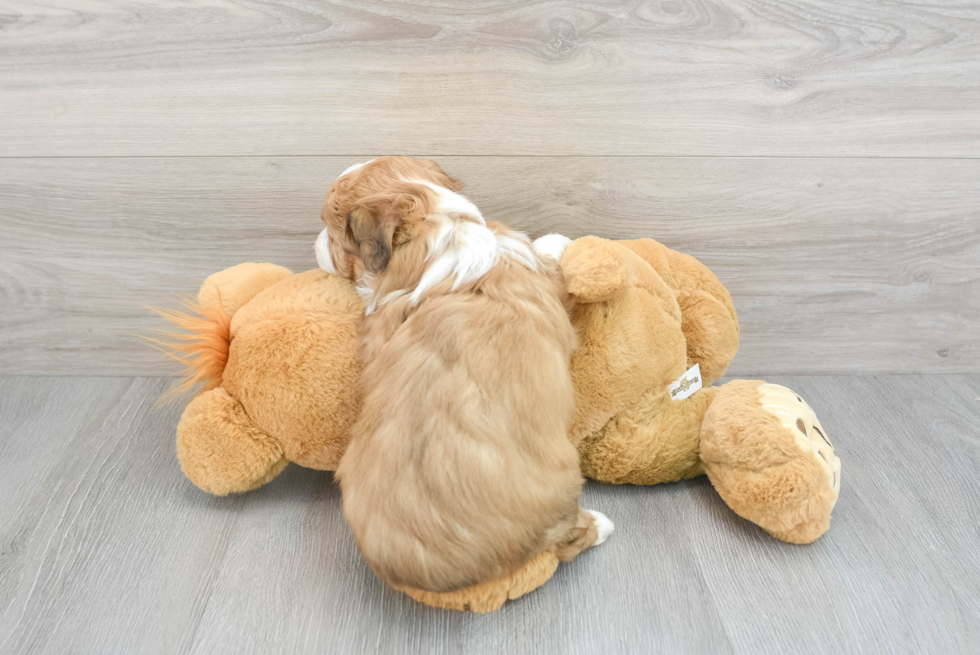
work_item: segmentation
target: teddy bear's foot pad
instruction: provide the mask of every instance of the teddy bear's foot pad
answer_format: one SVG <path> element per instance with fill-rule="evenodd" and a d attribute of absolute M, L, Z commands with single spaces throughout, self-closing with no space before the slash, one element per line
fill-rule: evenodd
<path fill-rule="evenodd" d="M 811 409 L 798 394 L 783 386 L 750 380 L 736 380 L 719 387 L 704 417 L 701 433 L 701 457 L 711 482 L 722 497 L 737 514 L 755 523 L 777 538 L 792 543 L 809 543 L 820 537 L 829 527 L 832 510 L 839 495 L 841 465 L 830 440 Z"/>
<path fill-rule="evenodd" d="M 765 410 L 778 418 L 785 428 L 793 434 L 800 449 L 805 452 L 813 452 L 817 457 L 817 464 L 824 469 L 829 483 L 834 492 L 834 502 L 839 492 L 841 464 L 832 444 L 812 409 L 800 396 L 787 387 L 769 383 L 765 383 L 759 386 L 760 402 Z"/>
<path fill-rule="evenodd" d="M 813 494 L 796 512 L 801 518 L 797 524 L 787 529 L 763 526 L 775 537 L 793 543 L 810 543 L 829 528 L 830 514 L 839 497 L 841 464 L 831 442 L 812 409 L 801 397 L 789 388 L 775 384 L 765 383 L 758 387 L 759 401 L 765 411 L 778 419 L 781 424 L 794 438 L 795 443 L 800 451 L 800 461 L 809 463 L 810 468 L 822 471 L 823 480 L 815 482 Z"/>

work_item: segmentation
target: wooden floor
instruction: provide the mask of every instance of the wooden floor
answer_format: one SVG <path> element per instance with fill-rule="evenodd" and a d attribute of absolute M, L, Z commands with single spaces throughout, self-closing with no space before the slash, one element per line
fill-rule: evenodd
<path fill-rule="evenodd" d="M 382 585 L 360 557 L 341 514 L 339 491 L 330 474 L 290 466 L 274 483 L 249 494 L 221 499 L 203 494 L 182 477 L 174 452 L 174 431 L 181 407 L 153 408 L 167 381 L 156 378 L 0 377 L 0 591 L 0 651 L 4 653 L 488 653 L 980 653 L 980 477 L 980 375 L 773 378 L 803 393 L 820 416 L 843 462 L 843 485 L 830 532 L 810 547 L 777 542 L 729 511 L 705 479 L 652 487 L 587 485 L 582 504 L 606 512 L 618 525 L 610 541 L 563 566 L 545 587 L 487 617 L 424 607 Z"/>

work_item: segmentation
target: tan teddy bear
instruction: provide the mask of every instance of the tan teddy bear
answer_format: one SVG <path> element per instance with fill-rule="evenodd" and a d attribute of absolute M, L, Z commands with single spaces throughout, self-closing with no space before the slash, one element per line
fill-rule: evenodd
<path fill-rule="evenodd" d="M 839 488 L 840 462 L 809 405 L 788 388 L 759 381 L 736 380 L 719 387 L 708 386 L 723 374 L 738 348 L 737 318 L 729 294 L 709 270 L 692 257 L 671 250 L 651 239 L 614 242 L 587 236 L 569 245 L 561 260 L 568 290 L 579 302 L 570 316 L 579 336 L 579 347 L 571 362 L 577 407 L 571 438 L 578 442 L 585 476 L 610 483 L 654 484 L 707 474 L 715 488 L 733 510 L 784 541 L 808 544 L 826 531 Z M 671 384 L 697 364 L 703 388 L 685 399 L 671 393 Z"/>
<path fill-rule="evenodd" d="M 812 542 L 827 530 L 840 483 L 840 462 L 809 405 L 787 388 L 758 381 L 735 380 L 717 388 L 708 386 L 723 374 L 738 348 L 738 323 L 730 295 L 701 262 L 648 239 L 615 242 L 588 236 L 573 242 L 549 235 L 535 244 L 559 258 L 574 305 L 570 315 L 580 342 L 571 364 L 577 407 L 570 438 L 579 448 L 585 476 L 609 483 L 653 484 L 706 474 L 731 509 L 780 539 L 795 543 Z M 289 461 L 321 470 L 334 470 L 349 440 L 349 429 L 359 413 L 359 366 L 355 326 L 365 307 L 348 281 L 318 270 L 295 275 L 272 264 L 242 264 L 209 276 L 197 297 L 196 316 L 177 312 L 161 312 L 185 331 L 175 353 L 189 369 L 183 389 L 203 382 L 205 390 L 190 402 L 178 426 L 177 450 L 185 474 L 203 490 L 221 495 L 255 488 L 274 478 Z M 545 552 L 508 577 L 445 595 L 403 588 L 413 599 L 440 607 L 488 612 L 546 582 L 559 565 L 555 553 Z"/>
<path fill-rule="evenodd" d="M 207 277 L 189 313 L 167 310 L 156 310 L 186 332 L 166 334 L 165 349 L 187 367 L 185 378 L 173 391 L 180 393 L 201 384 L 202 390 L 187 406 L 177 428 L 177 452 L 185 475 L 202 490 L 219 495 L 250 490 L 272 480 L 290 462 L 320 470 L 335 470 L 347 446 L 360 406 L 360 367 L 355 325 L 364 312 L 364 304 L 349 281 L 316 269 L 295 275 L 281 265 L 248 263 L 234 266 Z"/>

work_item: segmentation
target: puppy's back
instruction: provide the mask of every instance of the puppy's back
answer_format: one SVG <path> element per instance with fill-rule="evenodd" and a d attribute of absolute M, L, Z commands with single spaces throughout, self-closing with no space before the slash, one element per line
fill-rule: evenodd
<path fill-rule="evenodd" d="M 440 592 L 456 590 L 510 573 L 566 535 L 579 517 L 578 499 L 582 482 L 578 454 L 566 437 L 573 410 L 573 392 L 568 365 L 576 336 L 558 299 L 554 281 L 536 273 L 509 268 L 482 281 L 477 292 L 451 293 L 425 301 L 385 342 L 366 365 L 364 375 L 366 394 L 362 416 L 338 472 L 344 495 L 344 510 L 363 555 L 379 576 L 392 584 Z"/>

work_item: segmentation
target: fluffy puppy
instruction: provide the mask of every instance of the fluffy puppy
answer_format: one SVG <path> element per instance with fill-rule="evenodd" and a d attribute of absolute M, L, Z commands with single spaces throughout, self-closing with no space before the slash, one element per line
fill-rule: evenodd
<path fill-rule="evenodd" d="M 375 572 L 391 585 L 437 592 L 452 591 L 510 574 L 545 550 L 553 550 L 566 561 L 611 533 L 612 523 L 599 513 L 581 510 L 578 501 L 583 480 L 577 451 L 567 436 L 573 410 L 573 389 L 568 366 L 576 337 L 561 302 L 560 270 L 554 258 L 537 254 L 525 235 L 486 221 L 474 204 L 458 193 L 463 187 L 433 162 L 389 156 L 347 169 L 331 186 L 321 215 L 326 227 L 316 242 L 319 266 L 356 281 L 368 311 L 359 329 L 364 363 L 362 413 L 337 472 L 343 492 L 344 513 L 364 557 Z"/>

